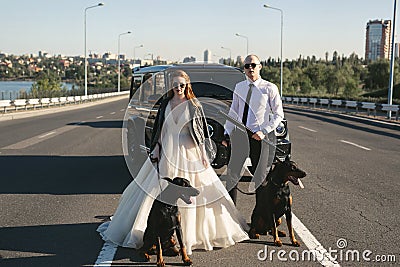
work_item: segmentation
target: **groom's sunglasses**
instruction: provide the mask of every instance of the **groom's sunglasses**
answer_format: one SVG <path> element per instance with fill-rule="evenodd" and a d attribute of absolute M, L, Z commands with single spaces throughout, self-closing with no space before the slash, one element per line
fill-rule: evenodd
<path fill-rule="evenodd" d="M 182 90 L 183 89 L 187 86 L 185 85 L 187 84 L 181 83 L 180 84 L 175 82 L 172 84 L 173 88 L 178 88 L 179 86 Z"/>
<path fill-rule="evenodd" d="M 250 67 L 250 65 L 253 69 L 258 65 L 260 64 L 252 63 L 250 64 L 246 64 L 244 65 L 245 69 L 249 69 Z"/>

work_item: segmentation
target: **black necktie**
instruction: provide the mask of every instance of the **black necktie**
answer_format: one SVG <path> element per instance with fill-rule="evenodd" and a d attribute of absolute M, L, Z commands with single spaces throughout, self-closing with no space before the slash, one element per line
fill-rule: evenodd
<path fill-rule="evenodd" d="M 246 126 L 248 114 L 249 109 L 249 105 L 252 91 L 252 89 L 254 85 L 251 82 L 249 85 L 248 93 L 247 93 L 245 105 L 243 113 L 242 121 L 243 125 L 245 125 Z"/>

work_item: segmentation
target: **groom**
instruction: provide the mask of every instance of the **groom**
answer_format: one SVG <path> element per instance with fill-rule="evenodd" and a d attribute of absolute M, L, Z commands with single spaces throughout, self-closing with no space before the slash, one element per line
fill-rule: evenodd
<path fill-rule="evenodd" d="M 282 102 L 276 85 L 261 78 L 260 71 L 262 68 L 259 58 L 255 55 L 248 55 L 245 59 L 244 69 L 247 79 L 236 84 L 233 95 L 233 100 L 228 115 L 242 122 L 248 129 L 246 133 L 236 128 L 235 125 L 228 121 L 225 124 L 225 140 L 221 141 L 224 146 L 231 144 L 231 154 L 230 161 L 228 165 L 228 177 L 226 186 L 233 201 L 236 205 L 237 193 L 237 184 L 241 177 L 241 171 L 246 158 L 250 157 L 252 166 L 249 171 L 254 175 L 255 189 L 261 184 L 266 177 L 269 169 L 271 167 L 275 152 L 275 148 L 262 141 L 266 137 L 275 144 L 276 139 L 274 133 L 275 129 L 284 117 Z"/>

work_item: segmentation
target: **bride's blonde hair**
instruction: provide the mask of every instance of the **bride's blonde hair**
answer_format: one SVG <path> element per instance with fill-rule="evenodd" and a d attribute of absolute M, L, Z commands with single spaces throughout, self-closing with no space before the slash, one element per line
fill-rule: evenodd
<path fill-rule="evenodd" d="M 186 98 L 189 100 L 196 98 L 192 89 L 190 78 L 187 73 L 182 70 L 174 70 L 176 71 L 172 72 L 170 82 L 171 80 L 171 84 L 170 88 L 172 88 L 172 84 L 173 78 L 177 77 L 181 77 L 185 79 L 186 83 L 186 87 L 184 93 Z M 173 97 L 173 90 L 169 90 L 167 94 L 168 97 L 171 98 Z"/>

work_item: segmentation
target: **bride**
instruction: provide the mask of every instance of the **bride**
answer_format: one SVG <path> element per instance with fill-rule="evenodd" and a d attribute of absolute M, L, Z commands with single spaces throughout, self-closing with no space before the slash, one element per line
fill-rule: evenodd
<path fill-rule="evenodd" d="M 206 122 L 200 102 L 195 98 L 190 82 L 189 76 L 182 70 L 177 70 L 172 75 L 172 85 L 173 89 L 168 92 L 168 97 L 161 102 L 153 129 L 151 145 L 151 157 L 159 160 L 158 171 L 148 158 L 134 180 L 128 186 L 123 193 L 116 211 L 111 221 L 101 224 L 97 230 L 105 241 L 110 241 L 120 246 L 138 249 L 143 245 L 143 236 L 147 226 L 147 219 L 154 200 L 166 186 L 166 181 L 158 177 L 182 177 L 188 179 L 193 187 L 197 188 L 201 193 L 193 200 L 191 204 L 187 204 L 182 201 L 178 203 L 181 214 L 183 241 L 189 255 L 196 249 L 212 250 L 214 246 L 222 248 L 233 245 L 238 242 L 248 239 L 246 231 L 248 227 L 245 221 L 239 213 L 228 193 L 210 164 L 206 151 L 204 142 L 208 135 Z"/>

